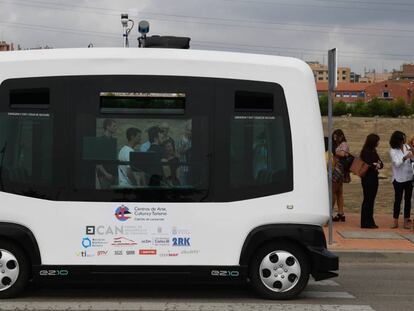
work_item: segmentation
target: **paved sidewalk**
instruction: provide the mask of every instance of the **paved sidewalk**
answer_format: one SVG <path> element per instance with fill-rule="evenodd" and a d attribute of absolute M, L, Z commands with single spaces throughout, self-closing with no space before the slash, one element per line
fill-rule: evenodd
<path fill-rule="evenodd" d="M 397 229 L 390 229 L 393 222 L 392 215 L 388 214 L 380 214 L 374 216 L 376 223 L 379 227 L 378 229 L 360 229 L 360 214 L 346 214 L 346 222 L 333 222 L 333 237 L 334 243 L 327 247 L 333 251 L 348 251 L 371 252 L 395 252 L 402 253 L 407 252 L 414 253 L 414 229 L 407 230 L 402 228 L 404 219 L 400 218 L 400 227 Z M 328 241 L 328 226 L 323 227 Z"/>

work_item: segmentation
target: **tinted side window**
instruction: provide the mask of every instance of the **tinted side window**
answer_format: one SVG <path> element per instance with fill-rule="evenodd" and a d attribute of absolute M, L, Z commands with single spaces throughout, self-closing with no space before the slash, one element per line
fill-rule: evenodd
<path fill-rule="evenodd" d="M 48 194 L 52 184 L 53 118 L 48 114 L 0 113 L 0 168 L 1 172 L 0 189 L 7 192 L 41 198 L 48 198 Z"/>
<path fill-rule="evenodd" d="M 206 165 L 206 161 L 194 157 L 192 150 L 192 126 L 193 120 L 184 118 L 176 119 L 151 119 L 136 117 L 132 118 L 96 118 L 96 132 L 83 133 L 82 142 L 80 146 L 81 151 L 81 161 L 88 171 L 95 169 L 94 179 L 85 179 L 85 174 L 78 174 L 76 185 L 77 189 L 113 190 L 138 189 L 192 189 L 200 187 L 206 187 L 206 181 L 202 174 L 195 179 L 195 172 L 199 173 Z"/>
<path fill-rule="evenodd" d="M 219 82 L 217 104 L 216 109 L 217 129 L 220 139 L 215 141 L 217 157 L 216 168 L 217 178 L 216 182 L 219 189 L 219 201 L 234 201 L 278 194 L 293 190 L 293 173 L 291 135 L 285 96 L 281 86 L 274 83 L 247 81 L 231 81 L 227 80 Z"/>
<path fill-rule="evenodd" d="M 74 149 L 71 200 L 94 201 L 153 202 L 193 202 L 211 200 L 209 175 L 211 168 L 209 154 L 210 143 L 209 126 L 212 100 L 214 100 L 212 82 L 205 79 L 169 77 L 124 77 L 120 76 L 106 77 L 94 77 L 79 77 L 71 85 L 77 89 L 70 100 L 76 108 L 73 114 L 73 122 Z"/>
<path fill-rule="evenodd" d="M 269 120 L 263 119 L 254 119 L 250 120 L 238 119 L 233 120 L 231 126 L 231 167 L 230 169 L 231 179 L 230 183 L 232 188 L 257 187 L 270 184 L 275 183 L 279 180 L 286 180 L 288 176 L 288 161 L 286 151 L 287 147 L 284 129 L 283 119 L 279 116 Z"/>

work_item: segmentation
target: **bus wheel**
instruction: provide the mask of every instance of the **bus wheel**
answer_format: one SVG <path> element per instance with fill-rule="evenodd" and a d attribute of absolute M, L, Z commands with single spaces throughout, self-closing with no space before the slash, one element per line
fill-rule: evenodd
<path fill-rule="evenodd" d="M 28 281 L 29 275 L 29 266 L 28 261 L 24 253 L 21 248 L 14 244 L 4 240 L 0 240 L 0 299 L 8 298 L 13 297 L 20 293 L 26 285 Z"/>
<path fill-rule="evenodd" d="M 309 263 L 306 256 L 300 247 L 286 242 L 272 243 L 262 246 L 253 257 L 250 267 L 250 274 L 251 284 L 261 297 L 268 299 L 290 299 L 296 297 L 307 285 L 309 278 Z"/>

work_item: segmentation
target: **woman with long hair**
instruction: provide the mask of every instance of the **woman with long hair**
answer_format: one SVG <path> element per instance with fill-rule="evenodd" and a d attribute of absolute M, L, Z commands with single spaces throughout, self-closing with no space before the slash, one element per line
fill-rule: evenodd
<path fill-rule="evenodd" d="M 332 137 L 333 145 L 334 163 L 334 167 L 332 177 L 332 205 L 333 203 L 332 210 L 336 203 L 338 207 L 338 211 L 337 215 L 333 217 L 333 221 L 345 221 L 344 208 L 343 187 L 343 183 L 350 183 L 350 176 L 348 171 L 346 171 L 340 160 L 350 155 L 350 150 L 347 141 L 343 132 L 341 129 L 338 129 L 333 132 Z"/>
<path fill-rule="evenodd" d="M 391 228 L 398 228 L 398 221 L 400 213 L 402 198 L 404 194 L 404 228 L 408 229 L 410 228 L 409 224 L 411 209 L 411 199 L 413 187 L 412 184 L 413 176 L 413 172 L 411 164 L 411 160 L 413 157 L 413 153 L 410 146 L 406 145 L 406 135 L 400 131 L 395 131 L 390 138 L 390 156 L 392 164 L 392 170 L 393 174 L 392 179 L 395 193 L 395 197 L 393 213 L 394 222 Z"/>
<path fill-rule="evenodd" d="M 363 190 L 363 202 L 361 208 L 361 228 L 368 228 L 373 229 L 378 227 L 375 223 L 373 216 L 375 199 L 377 194 L 378 188 L 378 170 L 383 168 L 383 163 L 380 158 L 377 152 L 376 148 L 378 147 L 380 138 L 377 134 L 371 134 L 367 136 L 367 137 L 364 145 L 360 154 L 360 158 L 369 165 L 369 167 L 365 175 L 361 179 L 362 186 Z"/>

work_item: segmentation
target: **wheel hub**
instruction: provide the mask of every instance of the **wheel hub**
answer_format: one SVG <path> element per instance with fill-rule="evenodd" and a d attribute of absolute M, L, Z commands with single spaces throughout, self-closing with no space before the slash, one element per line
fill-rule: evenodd
<path fill-rule="evenodd" d="M 18 262 L 15 256 L 10 252 L 4 249 L 0 249 L 0 291 L 6 290 L 14 285 L 18 278 L 19 274 L 19 267 Z"/>
<path fill-rule="evenodd" d="M 293 288 L 298 282 L 300 278 L 301 274 L 301 269 L 300 264 L 296 257 L 292 253 L 285 251 L 279 250 L 270 253 L 265 256 L 261 262 L 259 269 L 259 272 L 261 280 L 266 287 L 272 291 L 277 292 L 286 292 Z"/>

